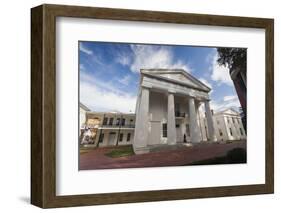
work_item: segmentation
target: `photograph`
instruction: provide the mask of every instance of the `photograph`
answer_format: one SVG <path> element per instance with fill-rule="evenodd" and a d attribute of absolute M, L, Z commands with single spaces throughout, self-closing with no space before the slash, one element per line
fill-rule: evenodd
<path fill-rule="evenodd" d="M 246 101 L 247 87 L 247 49 L 238 47 L 211 47 L 180 45 L 122 43 L 87 41 L 78 41 L 79 59 L 79 98 L 78 102 L 79 110 L 79 170 L 179 166 L 247 163 L 247 127 L 247 105 Z"/>
<path fill-rule="evenodd" d="M 30 31 L 30 76 L 28 80 L 30 91 L 30 155 L 30 171 L 29 191 L 31 204 L 41 208 L 53 208 L 132 203 L 142 206 L 147 202 L 225 197 L 266 194 L 274 194 L 274 124 L 276 120 L 274 109 L 274 44 L 275 18 L 252 14 L 241 13 L 241 6 L 237 13 L 219 13 L 216 6 L 205 12 L 164 9 L 158 7 L 129 9 L 122 6 L 104 7 L 72 5 L 42 4 L 31 8 Z M 25 47 L 27 42 L 21 42 Z"/>

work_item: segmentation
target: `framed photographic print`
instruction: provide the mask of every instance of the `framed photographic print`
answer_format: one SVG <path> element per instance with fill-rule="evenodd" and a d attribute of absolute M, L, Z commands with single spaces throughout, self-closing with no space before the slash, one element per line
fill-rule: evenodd
<path fill-rule="evenodd" d="M 273 193 L 274 189 L 274 43 L 274 23 L 272 19 L 191 14 L 58 5 L 42 5 L 31 9 L 31 110 L 32 114 L 31 147 L 31 203 L 42 208 L 170 200 Z"/>

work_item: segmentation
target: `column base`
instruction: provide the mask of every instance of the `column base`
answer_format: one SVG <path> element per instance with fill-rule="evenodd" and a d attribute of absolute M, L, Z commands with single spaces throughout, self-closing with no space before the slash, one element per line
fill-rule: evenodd
<path fill-rule="evenodd" d="M 176 141 L 172 141 L 174 142 L 168 142 L 167 145 L 176 145 L 177 144 Z"/>
<path fill-rule="evenodd" d="M 216 142 L 218 141 L 216 137 L 217 136 L 213 136 L 211 139 L 211 141 Z"/>
<path fill-rule="evenodd" d="M 134 147 L 134 153 L 137 154 L 145 154 L 150 152 L 150 149 L 147 147 Z"/>
<path fill-rule="evenodd" d="M 194 144 L 198 144 L 202 142 L 203 141 L 199 141 L 195 140 L 193 141 L 192 139 L 191 143 Z"/>

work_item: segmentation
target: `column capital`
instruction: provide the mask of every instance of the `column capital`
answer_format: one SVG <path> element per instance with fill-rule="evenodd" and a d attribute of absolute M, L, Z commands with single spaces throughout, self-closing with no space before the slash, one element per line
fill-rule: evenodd
<path fill-rule="evenodd" d="M 152 87 L 153 86 L 145 85 L 141 85 L 141 89 L 151 89 Z"/>
<path fill-rule="evenodd" d="M 168 94 L 175 94 L 177 92 L 175 90 L 169 89 L 168 90 Z"/>
<path fill-rule="evenodd" d="M 152 84 L 149 82 L 143 81 L 140 86 L 143 87 L 148 88 L 152 88 Z"/>

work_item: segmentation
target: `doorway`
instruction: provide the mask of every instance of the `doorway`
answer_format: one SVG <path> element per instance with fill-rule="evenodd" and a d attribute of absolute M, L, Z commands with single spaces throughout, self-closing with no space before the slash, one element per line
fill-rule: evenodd
<path fill-rule="evenodd" d="M 108 145 L 113 145 L 111 146 L 115 145 L 115 140 L 116 142 L 115 138 L 116 140 L 116 132 L 110 132 L 109 135 Z"/>

